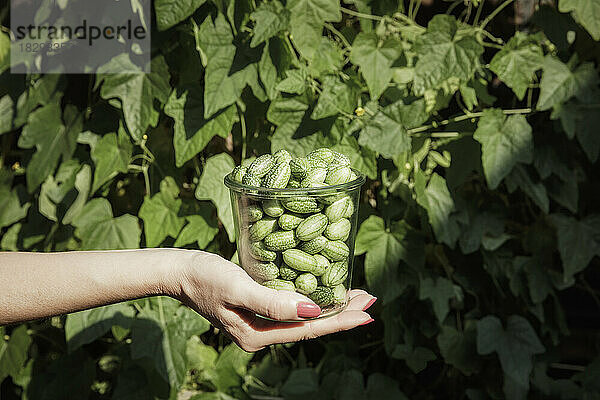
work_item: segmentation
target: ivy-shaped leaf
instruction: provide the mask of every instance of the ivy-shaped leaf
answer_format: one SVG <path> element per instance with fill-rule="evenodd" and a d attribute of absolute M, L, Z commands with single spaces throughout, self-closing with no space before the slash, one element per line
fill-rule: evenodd
<path fill-rule="evenodd" d="M 376 153 L 372 151 L 368 148 L 359 146 L 358 141 L 352 136 L 344 136 L 341 141 L 331 148 L 348 156 L 350 159 L 352 167 L 368 176 L 370 179 L 377 179 L 377 160 Z"/>
<path fill-rule="evenodd" d="M 323 80 L 322 92 L 319 96 L 317 104 L 311 114 L 311 119 L 320 119 L 335 116 L 341 113 L 352 114 L 356 106 L 360 88 L 353 84 L 353 82 L 342 82 L 336 76 L 328 75 Z"/>
<path fill-rule="evenodd" d="M 543 73 L 540 85 L 540 94 L 536 108 L 539 110 L 547 110 L 564 102 L 574 97 L 583 102 L 593 102 L 590 97 L 597 93 L 597 87 L 600 79 L 592 63 L 584 63 L 573 70 L 557 58 L 549 55 L 546 58 L 543 65 Z"/>
<path fill-rule="evenodd" d="M 137 218 L 129 214 L 125 214 L 115 218 L 113 216 L 111 205 L 107 199 L 103 198 L 96 198 L 87 203 L 72 223 L 77 228 L 74 234 L 82 240 L 81 249 L 86 250 L 107 250 L 139 248 L 141 232 Z"/>
<path fill-rule="evenodd" d="M 429 22 L 426 33 L 417 38 L 413 47 L 418 56 L 415 72 L 413 90 L 415 94 L 422 95 L 426 90 L 440 88 L 443 83 L 449 79 L 456 78 L 464 83 L 470 80 L 479 64 L 479 59 L 483 52 L 483 47 L 477 42 L 473 36 L 457 36 L 458 24 L 455 17 L 447 15 L 436 15 Z"/>
<path fill-rule="evenodd" d="M 12 190 L 8 187 L 0 186 L 0 229 L 11 225 L 27 216 L 27 212 L 31 204 L 29 203 L 22 203 L 21 198 L 25 197 L 23 192 L 25 192 L 24 187 L 20 186 Z"/>
<path fill-rule="evenodd" d="M 516 115 L 504 116 L 502 110 L 496 109 L 485 109 L 478 124 L 477 129 L 473 136 L 482 146 L 482 161 L 485 175 L 488 185 L 492 189 L 496 189 L 500 183 L 511 171 L 518 162 L 530 164 L 533 160 L 533 144 L 532 129 L 523 115 Z"/>
<path fill-rule="evenodd" d="M 545 349 L 528 320 L 518 315 L 508 316 L 506 328 L 503 328 L 502 323 L 496 316 L 488 315 L 477 322 L 477 350 L 479 354 L 485 355 L 497 352 L 505 377 L 505 384 L 507 379 L 512 380 L 526 392 L 529 386 L 529 376 L 532 370 L 532 361 L 533 355 L 543 353 Z"/>
<path fill-rule="evenodd" d="M 154 10 L 155 10 L 157 26 L 159 31 L 164 31 L 184 20 L 194 13 L 194 11 L 207 1 L 205 0 L 154 0 Z"/>
<path fill-rule="evenodd" d="M 189 215 L 185 217 L 188 223 L 184 227 L 178 236 L 174 246 L 179 247 L 187 245 L 196 242 L 200 249 L 204 249 L 211 242 L 218 232 L 218 226 L 214 217 L 212 216 L 213 210 L 208 209 L 208 207 L 204 207 L 195 215 Z"/>
<path fill-rule="evenodd" d="M 119 173 L 127 173 L 130 160 L 132 155 L 133 147 L 127 134 L 123 126 L 121 124 L 117 133 L 110 133 L 105 135 L 91 148 L 91 157 L 95 164 L 92 194 L 105 183 L 111 179 Z"/>
<path fill-rule="evenodd" d="M 392 356 L 394 358 L 405 360 L 408 367 L 416 374 L 422 371 L 427 367 L 427 363 L 436 359 L 436 355 L 429 349 L 421 346 L 415 347 L 405 344 L 399 344 L 395 346 Z"/>
<path fill-rule="evenodd" d="M 407 117 L 407 111 L 413 111 L 413 107 L 405 105 L 402 100 L 380 109 L 366 124 L 361 131 L 358 142 L 362 146 L 364 146 L 380 154 L 386 158 L 392 158 L 411 149 L 411 139 L 406 130 L 404 122 Z M 418 103 L 424 105 L 424 103 L 420 102 Z"/>
<path fill-rule="evenodd" d="M 576 137 L 582 149 L 592 163 L 596 163 L 600 154 L 600 137 L 597 133 L 596 127 L 600 125 L 600 106 L 598 102 L 600 100 L 600 96 L 595 96 L 593 103 L 583 103 L 572 101 L 559 105 L 555 106 L 551 117 L 554 119 L 559 118 L 562 126 L 567 135 L 571 139 Z"/>
<path fill-rule="evenodd" d="M 562 12 L 571 12 L 574 19 L 584 27 L 596 41 L 600 40 L 600 0 L 559 0 L 559 10 Z"/>
<path fill-rule="evenodd" d="M 0 337 L 0 381 L 3 381 L 5 377 L 9 376 L 16 377 L 25 363 L 28 357 L 28 351 L 31 344 L 32 340 L 27 331 L 27 325 L 20 325 L 13 330 L 7 342 L 4 337 Z"/>
<path fill-rule="evenodd" d="M 176 239 L 185 222 L 184 218 L 180 214 L 180 209 L 182 204 L 182 200 L 177 198 L 178 192 L 173 192 L 170 187 L 177 186 L 172 177 L 167 177 L 161 183 L 161 191 L 153 196 L 146 196 L 142 205 L 139 211 L 139 216 L 144 222 L 144 231 L 146 239 L 146 245 L 149 247 L 157 247 L 168 236 Z"/>
<path fill-rule="evenodd" d="M 214 136 L 227 137 L 238 118 L 235 106 L 230 106 L 219 112 L 209 119 L 204 119 L 204 106 L 201 86 L 197 85 L 174 90 L 171 94 L 165 107 L 165 113 L 175 120 L 173 143 L 175 151 L 175 165 L 179 167 L 202 151 Z"/>
<path fill-rule="evenodd" d="M 391 68 L 392 64 L 401 54 L 401 46 L 399 42 L 394 39 L 381 40 L 375 33 L 366 33 L 360 32 L 353 42 L 350 56 L 350 60 L 358 66 L 368 86 L 371 99 L 375 100 L 379 98 L 386 88 L 392 77 L 393 72 Z"/>
<path fill-rule="evenodd" d="M 434 313 L 440 323 L 445 319 L 449 312 L 449 300 L 456 295 L 452 282 L 443 277 L 438 277 L 437 279 L 427 278 L 421 280 L 419 291 L 419 299 L 424 300 L 429 299 L 433 306 Z"/>
<path fill-rule="evenodd" d="M 322 34 L 323 26 L 325 21 L 339 22 L 341 18 L 340 4 L 338 1 L 326 0 L 291 0 L 286 3 L 287 9 L 291 12 L 290 25 L 290 31 L 293 42 L 298 49 L 302 56 L 308 59 L 312 59 L 319 45 Z"/>
<path fill-rule="evenodd" d="M 541 68 L 544 61 L 543 55 L 543 51 L 539 44 L 540 38 L 536 35 L 529 35 L 517 32 L 502 49 L 495 55 L 490 64 L 490 69 L 497 74 L 502 81 L 513 90 L 517 97 L 522 100 L 528 87 L 532 82 L 534 77 L 534 73 Z"/>
<path fill-rule="evenodd" d="M 0 98 L 0 135 L 10 131 L 13 127 L 13 123 L 14 105 L 12 98 L 7 94 Z"/>
<path fill-rule="evenodd" d="M 441 331 L 437 337 L 437 343 L 441 353 L 446 363 L 452 365 L 458 369 L 464 374 L 469 376 L 479 371 L 481 367 L 481 363 L 477 353 L 476 340 L 476 333 L 475 324 L 469 323 L 463 331 L 459 331 L 450 326 L 443 326 Z"/>
<path fill-rule="evenodd" d="M 223 181 L 224 177 L 231 172 L 235 165 L 233 160 L 226 152 L 210 157 L 207 161 L 195 193 L 196 198 L 200 200 L 211 200 L 217 209 L 219 219 L 227 231 L 229 239 L 232 243 L 235 239 L 235 233 L 230 198 L 229 189 L 224 186 Z"/>
<path fill-rule="evenodd" d="M 74 152 L 77 142 L 77 138 L 82 128 L 82 116 L 74 106 L 67 106 L 63 114 L 64 122 L 61 118 L 61 110 L 59 104 L 52 103 L 34 111 L 29 115 L 27 124 L 24 128 L 18 142 L 19 147 L 26 148 L 31 148 L 35 146 L 37 150 L 27 165 L 26 174 L 28 192 L 33 192 L 55 169 L 61 157 L 63 161 L 68 161 Z"/>
<path fill-rule="evenodd" d="M 275 0 L 268 3 L 261 3 L 249 17 L 256 22 L 253 31 L 253 35 L 251 43 L 251 47 L 255 47 L 267 40 L 276 35 L 281 31 L 286 29 L 289 25 L 290 13 L 279 1 Z"/>

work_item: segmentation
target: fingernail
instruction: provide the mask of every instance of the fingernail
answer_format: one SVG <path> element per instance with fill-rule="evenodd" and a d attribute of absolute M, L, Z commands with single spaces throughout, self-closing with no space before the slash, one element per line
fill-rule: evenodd
<path fill-rule="evenodd" d="M 372 299 L 371 299 L 363 309 L 363 311 L 365 311 L 371 307 L 377 300 L 377 298 L 375 297 Z"/>
<path fill-rule="evenodd" d="M 370 319 L 360 324 L 359 325 L 359 326 L 366 325 L 374 321 L 373 317 L 372 319 L 371 317 Z"/>
<path fill-rule="evenodd" d="M 307 318 L 316 317 L 320 315 L 321 311 L 320 307 L 317 305 L 313 303 L 303 302 L 301 302 L 297 304 L 297 313 L 298 317 Z"/>

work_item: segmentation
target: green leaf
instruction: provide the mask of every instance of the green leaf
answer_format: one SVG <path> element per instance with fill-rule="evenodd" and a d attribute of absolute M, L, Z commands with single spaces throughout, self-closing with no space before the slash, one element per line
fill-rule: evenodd
<path fill-rule="evenodd" d="M 70 160 L 60 164 L 55 176 L 49 176 L 41 187 L 38 206 L 41 214 L 52 221 L 56 222 L 60 219 L 67 209 L 68 204 L 72 199 L 71 192 L 74 188 L 76 177 L 82 168 L 78 161 L 74 160 Z M 62 204 L 64 199 L 66 204 Z"/>
<path fill-rule="evenodd" d="M 308 59 L 312 59 L 319 45 L 322 35 L 323 26 L 325 21 L 339 22 L 341 19 L 340 2 L 332 0 L 289 0 L 286 5 L 291 14 L 290 23 L 290 33 L 294 44 L 298 49 L 302 56 Z"/>
<path fill-rule="evenodd" d="M 204 4 L 206 0 L 186 0 L 182 1 L 174 0 L 154 0 L 154 7 L 157 25 L 159 31 L 165 30 L 175 25 L 184 20 L 194 13 L 194 11 Z"/>
<path fill-rule="evenodd" d="M 161 244 L 167 236 L 177 238 L 185 222 L 184 218 L 180 214 L 180 209 L 182 204 L 182 200 L 178 198 L 178 192 L 174 193 L 167 188 L 169 183 L 177 186 L 171 177 L 167 177 L 161 183 L 161 191 L 153 196 L 146 196 L 139 211 L 139 216 L 144 222 L 144 231 L 146 239 L 146 245 L 149 247 L 155 247 Z"/>
<path fill-rule="evenodd" d="M 311 115 L 311 119 L 320 119 L 338 115 L 340 113 L 352 114 L 356 106 L 360 88 L 354 85 L 351 81 L 346 83 L 341 81 L 335 76 L 329 75 L 323 79 L 322 87 L 322 91 L 319 96 L 318 101 Z"/>
<path fill-rule="evenodd" d="M 512 89 L 518 98 L 522 100 L 528 87 L 532 83 L 535 72 L 541 68 L 544 61 L 543 51 L 539 44 L 540 38 L 536 35 L 529 35 L 517 32 L 502 49 L 495 55 L 490 64 L 490 69 L 498 75 L 499 79 Z"/>
<path fill-rule="evenodd" d="M 13 330 L 7 342 L 0 336 L 0 383 L 8 376 L 16 377 L 28 358 L 28 351 L 31 344 L 32 340 L 27 332 L 27 325 L 21 325 Z"/>
<path fill-rule="evenodd" d="M 91 150 L 91 157 L 95 165 L 92 193 L 96 192 L 102 185 L 114 177 L 119 173 L 127 173 L 130 160 L 132 155 L 133 147 L 127 134 L 123 126 L 120 124 L 117 134 L 111 133 L 105 135 L 95 144 Z"/>
<path fill-rule="evenodd" d="M 377 162 L 376 153 L 365 147 L 359 146 L 358 141 L 352 136 L 344 136 L 341 141 L 331 148 L 332 149 L 348 156 L 350 159 L 352 167 L 368 176 L 370 179 L 377 179 Z"/>
<path fill-rule="evenodd" d="M 320 42 L 311 61 L 308 66 L 309 71 L 316 77 L 331 73 L 334 73 L 343 68 L 344 62 L 344 52 L 337 43 L 326 37 L 321 37 Z"/>
<path fill-rule="evenodd" d="M 216 386 L 218 390 L 225 392 L 232 388 L 241 385 L 242 379 L 246 374 L 247 370 L 247 366 L 254 354 L 246 352 L 233 343 L 232 343 L 224 348 L 214 366 L 214 376 L 212 379 L 212 383 Z"/>
<path fill-rule="evenodd" d="M 200 200 L 211 200 L 216 207 L 219 218 L 227 232 L 231 242 L 235 241 L 235 233 L 232 214 L 229 190 L 223 183 L 224 177 L 234 168 L 235 164 L 232 158 L 227 153 L 221 153 L 209 158 L 207 162 L 195 192 L 196 198 Z"/>
<path fill-rule="evenodd" d="M 392 399 L 397 400 L 409 400 L 399 388 L 399 381 L 377 372 L 368 376 L 366 391 L 368 400 Z"/>
<path fill-rule="evenodd" d="M 281 388 L 281 394 L 287 399 L 293 400 L 296 399 L 306 399 L 306 396 L 315 395 L 319 389 L 319 382 L 317 373 L 314 369 L 308 368 L 301 368 L 293 370 L 288 378 Z"/>
<path fill-rule="evenodd" d="M 518 270 L 522 270 L 525 274 L 528 284 L 530 296 L 534 304 L 541 304 L 548 296 L 554 292 L 551 276 L 548 274 L 544 264 L 539 258 L 533 257 L 521 257 L 516 257 L 515 262 Z"/>
<path fill-rule="evenodd" d="M 371 99 L 377 100 L 385 90 L 392 77 L 393 73 L 391 67 L 395 60 L 400 56 L 402 51 L 400 43 L 394 39 L 381 40 L 375 33 L 365 33 L 361 32 L 357 36 L 352 44 L 350 59 L 354 64 L 358 65 L 361 72 L 368 86 Z"/>
<path fill-rule="evenodd" d="M 518 186 L 529 198 L 531 198 L 538 207 L 546 214 L 549 212 L 549 199 L 544 184 L 540 182 L 534 182 L 526 169 L 521 165 L 517 165 L 506 178 L 506 183 L 509 193 L 513 193 Z"/>
<path fill-rule="evenodd" d="M 561 258 L 563 266 L 563 281 L 566 282 L 572 278 L 575 274 L 584 270 L 588 266 L 594 255 L 600 255 L 600 238 L 598 234 L 598 221 L 596 215 L 589 215 L 580 221 L 560 214 L 552 214 L 549 218 L 556 228 L 556 232 L 558 241 L 558 248 Z"/>
<path fill-rule="evenodd" d="M 573 18 L 585 28 L 596 41 L 600 40 L 600 0 L 559 0 L 559 10 L 564 13 L 571 12 Z"/>
<path fill-rule="evenodd" d="M 186 350 L 187 364 L 187 369 L 193 369 L 199 372 L 213 369 L 219 354 L 213 347 L 204 344 L 198 336 L 192 336 L 187 342 Z"/>
<path fill-rule="evenodd" d="M 594 92 L 600 79 L 592 63 L 583 63 L 573 71 L 565 64 L 558 59 L 552 56 L 547 56 L 544 62 L 542 79 L 540 83 L 540 94 L 537 105 L 537 110 L 547 110 L 568 100 L 574 96 L 581 101 L 586 102 Z"/>
<path fill-rule="evenodd" d="M 387 158 L 393 158 L 404 152 L 410 151 L 411 147 L 411 139 L 405 129 L 411 127 L 404 124 L 411 118 L 415 118 L 408 113 L 416 111 L 413 104 L 407 106 L 401 100 L 379 110 L 366 124 L 361 131 L 358 142 L 361 146 L 365 146 Z M 415 102 L 419 105 L 424 106 L 424 102 Z"/>
<path fill-rule="evenodd" d="M 427 367 L 427 363 L 436 359 L 436 355 L 429 349 L 424 347 L 414 347 L 407 344 L 399 344 L 395 346 L 392 356 L 394 358 L 405 360 L 408 367 L 416 374 L 422 371 Z"/>
<path fill-rule="evenodd" d="M 61 157 L 63 161 L 69 160 L 74 153 L 78 135 L 81 131 L 82 125 L 82 116 L 74 106 L 66 106 L 64 113 L 64 125 L 61 119 L 61 110 L 58 104 L 52 103 L 32 112 L 27 119 L 27 124 L 24 128 L 18 142 L 19 147 L 26 148 L 31 148 L 35 146 L 37 150 L 29 162 L 26 169 L 27 187 L 31 194 L 55 169 Z"/>
<path fill-rule="evenodd" d="M 75 235 L 81 239 L 81 250 L 108 250 L 138 248 L 140 241 L 141 232 L 137 218 L 129 214 L 124 214 L 114 219 L 110 203 L 104 198 L 96 198 L 87 203 L 72 223 L 76 228 Z"/>
<path fill-rule="evenodd" d="M 14 106 L 12 98 L 7 94 L 0 98 L 0 135 L 7 132 L 11 131 L 13 126 L 13 122 Z M 0 40 L 4 36 L 3 32 L 0 36 Z"/>
<path fill-rule="evenodd" d="M 598 103 L 600 97 L 596 97 L 594 104 L 583 104 L 572 101 L 559 105 L 555 106 L 551 117 L 554 119 L 560 118 L 562 126 L 570 140 L 576 136 L 581 147 L 591 162 L 595 164 L 600 154 L 600 137 L 597 133 L 596 127 L 600 125 L 600 106 Z"/>
<path fill-rule="evenodd" d="M 417 193 L 417 203 L 427 210 L 428 219 L 438 241 L 445 243 L 453 248 L 460 234 L 460 229 L 457 222 L 451 215 L 455 209 L 454 201 L 447 187 L 445 179 L 434 172 L 427 186 L 422 193 Z"/>
<path fill-rule="evenodd" d="M 399 283 L 400 279 L 401 260 L 416 268 L 421 267 L 424 263 L 424 245 L 421 238 L 403 221 L 395 224 L 392 232 L 386 230 L 383 219 L 377 216 L 372 215 L 361 224 L 356 240 L 355 255 L 366 253 L 365 264 L 365 277 L 370 288 L 381 297 L 385 303 L 390 302 L 402 293 L 406 286 Z"/>
<path fill-rule="evenodd" d="M 467 36 L 457 35 L 458 24 L 454 16 L 442 15 L 435 15 L 428 24 L 427 32 L 417 38 L 412 50 L 416 52 L 418 56 L 415 72 L 413 90 L 415 94 L 420 95 L 424 94 L 426 90 L 440 88 L 444 82 L 452 78 L 465 82 L 469 81 L 473 76 L 476 69 L 479 65 L 479 59 L 483 52 L 483 47 L 477 42 L 473 36 Z"/>
<path fill-rule="evenodd" d="M 449 300 L 456 295 L 454 288 L 454 286 L 451 281 L 443 277 L 439 277 L 435 279 L 427 278 L 421 280 L 419 291 L 419 300 L 430 300 L 433 306 L 434 313 L 441 324 L 449 313 Z"/>
<path fill-rule="evenodd" d="M 24 196 L 24 189 L 22 185 L 12 190 L 11 189 L 0 185 L 0 229 L 11 225 L 27 216 L 27 212 L 31 204 L 29 203 L 22 203 L 21 197 L 22 199 Z"/>
<path fill-rule="evenodd" d="M 475 324 L 468 324 L 464 331 L 459 331 L 450 326 L 443 326 L 441 331 L 437 337 L 437 343 L 440 349 L 440 352 L 444 358 L 445 362 L 457 368 L 464 374 L 468 376 L 478 372 L 481 366 L 481 363 L 477 353 L 476 340 L 476 333 Z"/>
<path fill-rule="evenodd" d="M 214 238 L 218 232 L 218 227 L 207 213 L 202 213 L 205 215 L 190 215 L 185 217 L 188 222 L 178 236 L 174 244 L 175 247 L 181 247 L 196 242 L 200 249 L 204 249 Z"/>
<path fill-rule="evenodd" d="M 133 308 L 125 303 L 116 304 L 95 308 L 74 313 L 68 315 L 65 324 L 65 338 L 69 352 L 73 352 L 80 347 L 84 345 L 92 342 L 101 337 L 109 331 L 113 325 L 117 325 L 126 328 L 130 327 L 134 314 Z"/>
<path fill-rule="evenodd" d="M 502 323 L 496 316 L 488 315 L 477 322 L 477 350 L 479 354 L 485 355 L 497 352 L 506 379 L 514 380 L 517 385 L 526 389 L 529 387 L 529 376 L 532 370 L 532 359 L 533 355 L 545 352 L 545 348 L 539 340 L 537 335 L 527 319 L 517 315 L 510 315 L 507 320 L 506 329 L 503 328 Z"/>
<path fill-rule="evenodd" d="M 492 189 L 496 189 L 500 183 L 511 171 L 518 162 L 530 164 L 533 160 L 533 144 L 532 129 L 524 116 L 520 115 L 512 115 L 505 117 L 500 109 L 485 109 L 478 124 L 477 129 L 473 136 L 482 146 L 482 161 L 485 175 L 488 185 Z"/>
<path fill-rule="evenodd" d="M 233 42 L 233 35 L 230 27 L 222 14 L 218 14 L 217 18 L 213 22 L 210 17 L 204 20 L 196 36 L 197 45 L 204 53 L 208 62 L 205 70 L 204 89 L 204 118 L 208 119 L 218 111 L 234 103 L 240 96 L 242 91 L 249 82 L 257 81 L 257 69 L 256 64 L 241 65 L 242 60 L 233 61 L 236 57 L 236 48 Z"/>
<path fill-rule="evenodd" d="M 151 73 L 138 72 L 134 73 L 113 73 L 121 71 L 135 71 L 140 69 L 133 65 L 125 53 L 114 58 L 109 65 L 104 68 L 99 68 L 99 73 L 108 73 L 99 77 L 97 82 L 103 82 L 100 93 L 104 99 L 119 99 L 128 131 L 136 143 L 140 142 L 148 127 L 154 127 L 158 124 L 159 111 L 155 109 L 154 103 L 156 99 L 161 105 L 165 103 L 170 92 L 170 76 L 166 62 L 162 55 L 154 58 L 151 63 Z"/>
<path fill-rule="evenodd" d="M 284 8 L 282 4 L 279 1 L 275 0 L 268 3 L 263 3 L 249 16 L 255 23 L 252 40 L 250 46 L 255 47 L 267 40 L 276 35 L 281 31 L 286 29 L 289 25 L 290 13 L 288 9 Z"/>
<path fill-rule="evenodd" d="M 175 120 L 173 143 L 175 151 L 175 165 L 179 167 L 202 151 L 214 136 L 227 137 L 238 118 L 235 106 L 231 106 L 219 112 L 210 119 L 204 119 L 204 106 L 202 94 L 202 88 L 199 84 L 174 90 L 171 94 L 165 107 L 165 113 Z"/>
<path fill-rule="evenodd" d="M 292 69 L 285 72 L 286 78 L 277 84 L 276 89 L 283 92 L 297 94 L 302 94 L 306 89 L 307 85 L 306 81 L 308 77 L 307 71 L 304 69 Z"/>
<path fill-rule="evenodd" d="M 459 240 L 461 251 L 465 254 L 471 254 L 479 249 L 483 241 L 487 238 L 496 238 L 502 235 L 504 231 L 504 223 L 500 215 L 487 211 L 481 210 L 475 205 L 468 209 L 469 219 L 463 231 Z"/>

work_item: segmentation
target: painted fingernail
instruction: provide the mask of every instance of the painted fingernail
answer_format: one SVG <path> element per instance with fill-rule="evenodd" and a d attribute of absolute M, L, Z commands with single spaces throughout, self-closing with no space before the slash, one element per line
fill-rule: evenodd
<path fill-rule="evenodd" d="M 370 318 L 370 319 L 358 325 L 360 326 L 369 324 L 375 320 L 372 318 Z"/>
<path fill-rule="evenodd" d="M 371 299 L 363 309 L 363 311 L 365 311 L 371 307 L 377 300 L 377 298 L 375 297 L 372 299 Z"/>
<path fill-rule="evenodd" d="M 321 311 L 320 307 L 317 305 L 313 303 L 303 302 L 301 302 L 297 304 L 297 313 L 298 317 L 307 318 L 316 317 L 320 315 Z"/>

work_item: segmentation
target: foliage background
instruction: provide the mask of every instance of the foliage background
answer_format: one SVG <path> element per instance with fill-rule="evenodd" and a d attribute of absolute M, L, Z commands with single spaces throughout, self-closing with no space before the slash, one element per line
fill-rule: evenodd
<path fill-rule="evenodd" d="M 103 398 L 286 399 L 437 399 L 595 399 L 600 398 L 598 344 L 600 225 L 597 160 L 600 149 L 600 105 L 599 78 L 600 0 L 519 1 L 319 0 L 258 1 L 254 0 L 154 0 L 152 75 L 68 75 L 25 76 L 8 74 L 8 30 L 0 32 L 0 230 L 2 250 L 51 251 L 169 246 L 203 249 L 232 257 L 234 252 L 231 211 L 222 178 L 237 162 L 285 147 L 300 156 L 319 146 L 330 146 L 351 156 L 353 165 L 369 176 L 362 200 L 354 286 L 368 288 L 380 298 L 373 310 L 375 324 L 307 343 L 274 346 L 255 355 L 243 353 L 203 320 L 168 298 L 145 299 L 0 329 L 0 394 L 3 399 Z M 0 18 L 8 27 L 8 7 L 4 1 Z M 111 61 L 105 70 L 127 59 Z"/>

